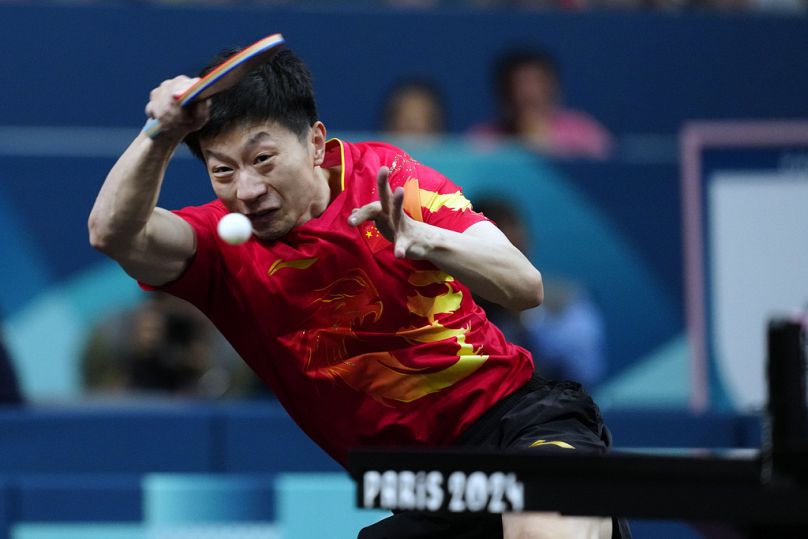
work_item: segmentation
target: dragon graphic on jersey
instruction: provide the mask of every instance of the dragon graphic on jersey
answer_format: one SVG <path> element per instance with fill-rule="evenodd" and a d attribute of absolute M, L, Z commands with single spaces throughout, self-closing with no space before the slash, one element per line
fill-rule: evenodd
<path fill-rule="evenodd" d="M 314 302 L 321 308 L 329 308 L 329 318 L 334 322 L 330 327 L 302 332 L 301 336 L 308 349 L 306 371 L 311 376 L 333 380 L 337 379 L 385 404 L 410 402 L 449 387 L 476 371 L 489 358 L 467 341 L 468 327 L 453 328 L 442 325 L 441 320 L 458 309 L 463 299 L 463 292 L 452 287 L 453 277 L 439 270 L 414 271 L 408 280 L 414 291 L 407 299 L 407 308 L 414 317 L 424 323 L 401 328 L 390 338 L 400 340 L 392 346 L 381 347 L 388 351 L 352 353 L 358 339 L 357 330 L 365 323 L 379 322 L 384 309 L 377 290 L 364 271 L 357 268 L 318 291 L 319 297 Z M 418 365 L 417 359 L 424 354 L 455 358 L 454 362 L 443 368 Z M 428 289 L 434 294 L 435 284 L 440 293 L 430 296 Z"/>

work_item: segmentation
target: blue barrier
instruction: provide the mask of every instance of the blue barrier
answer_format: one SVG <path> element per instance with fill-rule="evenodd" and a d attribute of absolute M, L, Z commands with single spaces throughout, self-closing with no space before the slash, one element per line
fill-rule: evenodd
<path fill-rule="evenodd" d="M 9 539 L 150 539 L 143 527 L 138 524 L 104 523 L 80 523 L 75 524 L 22 524 L 15 527 Z"/>
<path fill-rule="evenodd" d="M 220 471 L 230 473 L 244 473 L 268 471 L 337 471 L 342 468 L 306 436 L 289 417 L 281 407 L 276 405 L 242 407 L 236 406 L 224 410 L 217 418 L 219 438 L 217 443 L 222 449 Z"/>
<path fill-rule="evenodd" d="M 49 472 L 70 473 L 90 472 L 97 473 L 141 473 L 165 470 L 190 472 L 210 470 L 213 459 L 213 445 L 212 426 L 209 410 L 172 406 L 136 407 L 99 407 L 39 408 L 15 410 L 0 410 L 0 439 L 1 471 L 16 473 L 45 473 Z"/>
<path fill-rule="evenodd" d="M 353 537 L 362 528 L 390 515 L 390 511 L 378 510 L 361 510 L 355 507 L 354 500 L 355 492 L 352 482 L 346 475 L 328 473 L 306 474 L 281 474 L 276 481 L 277 498 L 278 502 L 277 510 L 284 537 L 291 538 Z M 312 518 L 312 508 L 317 508 L 317 518 Z"/>
<path fill-rule="evenodd" d="M 12 495 L 11 486 L 9 481 L 0 476 L 0 538 L 4 538 L 8 537 L 10 526 L 14 516 L 11 513 L 11 501 Z"/>
<path fill-rule="evenodd" d="M 644 410 L 640 411 L 615 410 L 604 413 L 605 420 L 613 435 L 615 447 L 634 448 L 649 447 L 672 448 L 748 448 L 759 447 L 753 433 L 760 428 L 759 418 L 751 416 L 742 416 L 726 413 L 695 414 L 663 410 Z"/>
<path fill-rule="evenodd" d="M 144 520 L 148 525 L 172 525 L 232 522 L 271 522 L 275 515 L 275 501 L 272 476 L 265 474 L 240 475 L 200 474 L 150 474 L 143 478 Z"/>
<path fill-rule="evenodd" d="M 36 476 L 59 474 L 105 474 L 110 482 L 87 483 L 103 491 L 104 485 L 125 484 L 128 477 L 155 472 L 186 473 L 267 473 L 321 471 L 339 471 L 340 467 L 302 433 L 276 401 L 219 406 L 205 405 L 116 406 L 112 407 L 30 408 L 0 410 L 0 474 Z M 674 410 L 615 410 L 605 412 L 605 419 L 615 436 L 617 447 L 757 447 L 760 440 L 760 417 L 724 413 L 693 414 Z M 59 482 L 53 482 L 54 493 L 59 490 Z"/>
<path fill-rule="evenodd" d="M 113 475 L 93 473 L 82 474 L 28 474 L 20 476 L 16 481 L 15 500 L 15 520 L 29 522 L 139 522 L 143 517 L 140 475 Z"/>
<path fill-rule="evenodd" d="M 240 524 L 275 521 L 282 535 L 288 526 L 306 528 L 295 511 L 295 499 L 308 496 L 338 496 L 328 510 L 351 506 L 350 482 L 333 461 L 303 435 L 275 401 L 224 405 L 128 406 L 58 409 L 8 409 L 0 411 L 0 538 L 8 537 L 13 525 L 13 539 L 41 539 L 55 537 L 103 537 L 105 531 L 123 539 L 143 537 L 147 526 L 198 525 L 218 521 Z M 619 448 L 642 447 L 684 447 L 703 448 L 756 447 L 760 437 L 760 417 L 713 413 L 701 415 L 665 410 L 610 410 L 605 414 Z M 688 526 L 675 522 L 638 522 L 638 528 L 653 536 L 689 539 L 697 536 Z M 364 525 L 384 515 L 347 512 L 345 528 Z M 302 473 L 330 471 L 334 473 Z"/>

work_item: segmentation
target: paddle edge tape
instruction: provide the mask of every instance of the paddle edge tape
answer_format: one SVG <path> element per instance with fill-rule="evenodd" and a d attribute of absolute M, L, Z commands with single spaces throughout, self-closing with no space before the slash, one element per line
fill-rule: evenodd
<path fill-rule="evenodd" d="M 248 61 L 255 56 L 276 48 L 286 42 L 281 33 L 275 33 L 256 42 L 230 57 L 213 69 L 213 70 L 190 87 L 177 98 L 181 106 L 185 107 L 194 102 L 199 95 L 206 89 L 213 85 L 220 79 L 234 68 Z"/>

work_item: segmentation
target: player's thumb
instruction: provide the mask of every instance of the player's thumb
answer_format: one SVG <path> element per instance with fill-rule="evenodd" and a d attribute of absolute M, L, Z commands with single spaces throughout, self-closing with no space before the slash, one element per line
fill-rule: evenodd
<path fill-rule="evenodd" d="M 358 208 L 354 209 L 348 219 L 348 223 L 352 226 L 357 226 L 363 222 L 373 219 L 376 219 L 381 212 L 381 205 L 379 201 L 375 201 Z"/>

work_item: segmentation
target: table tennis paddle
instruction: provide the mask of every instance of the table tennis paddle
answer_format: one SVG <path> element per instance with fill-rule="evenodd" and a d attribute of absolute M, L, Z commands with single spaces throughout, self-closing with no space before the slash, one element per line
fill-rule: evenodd
<path fill-rule="evenodd" d="M 174 97 L 182 107 L 186 107 L 198 101 L 206 99 L 215 94 L 230 88 L 236 84 L 246 75 L 260 64 L 267 61 L 278 52 L 285 41 L 281 34 L 276 33 L 262 39 L 234 54 L 221 63 L 183 92 Z M 162 127 L 158 119 L 150 118 L 146 123 L 143 130 L 151 139 L 159 135 Z"/>

